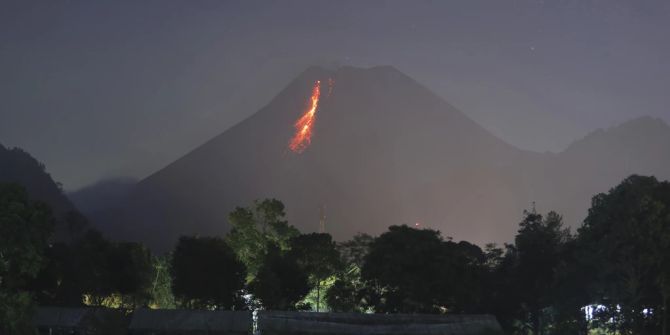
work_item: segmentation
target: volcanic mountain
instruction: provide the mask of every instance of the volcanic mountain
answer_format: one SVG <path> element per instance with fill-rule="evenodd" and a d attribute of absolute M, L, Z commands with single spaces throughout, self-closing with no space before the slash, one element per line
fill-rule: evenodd
<path fill-rule="evenodd" d="M 246 206 L 256 199 L 272 197 L 285 202 L 289 222 L 304 231 L 318 230 L 322 209 L 326 217 L 326 230 L 340 240 L 360 231 L 376 234 L 395 224 L 409 224 L 438 229 L 445 235 L 478 243 L 511 240 L 523 211 L 536 201 L 539 209 L 556 209 L 565 214 L 567 223 L 574 225 L 584 217 L 592 195 L 606 190 L 631 173 L 654 174 L 669 178 L 670 130 L 666 124 L 654 119 L 643 119 L 619 128 L 594 133 L 559 154 L 541 154 L 520 150 L 499 139 L 425 87 L 392 67 L 357 68 L 346 67 L 333 71 L 312 67 L 297 77 L 264 108 L 136 185 L 124 203 L 111 214 L 103 215 L 107 229 L 117 238 L 140 239 L 159 249 L 170 248 L 180 234 L 222 234 L 228 229 L 227 214 L 237 206 Z M 295 132 L 294 124 L 310 107 L 310 97 L 318 80 L 321 91 L 308 145 L 299 154 L 289 149 L 289 143 Z M 651 123 L 655 133 L 642 132 L 645 141 L 635 137 L 637 127 L 647 128 Z M 610 137 L 618 140 L 614 149 L 609 145 Z"/>

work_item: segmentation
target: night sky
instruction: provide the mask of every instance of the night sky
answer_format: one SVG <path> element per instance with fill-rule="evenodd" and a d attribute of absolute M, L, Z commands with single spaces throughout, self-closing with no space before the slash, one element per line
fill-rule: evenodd
<path fill-rule="evenodd" d="M 670 121 L 670 2 L 665 0 L 485 1 L 195 1 L 44 1 L 0 1 L 0 144 L 22 147 L 43 162 L 56 180 L 62 181 L 66 190 L 73 190 L 101 179 L 120 176 L 144 177 L 258 110 L 307 66 L 361 66 L 392 65 L 430 88 L 486 128 L 513 145 L 535 151 L 559 151 L 594 129 L 609 127 L 638 116 L 651 115 Z"/>

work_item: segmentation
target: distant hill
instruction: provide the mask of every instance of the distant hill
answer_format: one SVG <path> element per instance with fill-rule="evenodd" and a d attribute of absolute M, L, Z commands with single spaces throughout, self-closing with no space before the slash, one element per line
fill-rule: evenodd
<path fill-rule="evenodd" d="M 72 203 L 64 194 L 59 184 L 55 182 L 46 170 L 45 166 L 25 151 L 19 148 L 7 148 L 0 144 L 0 182 L 8 182 L 17 183 L 25 187 L 30 197 L 34 200 L 44 202 L 51 208 L 56 219 L 56 238 L 61 239 L 65 237 L 67 228 L 63 222 L 68 215 L 76 215 L 77 212 L 75 207 Z"/>
<path fill-rule="evenodd" d="M 117 178 L 111 178 L 99 181 L 92 185 L 87 186 L 72 192 L 67 193 L 68 197 L 83 214 L 90 215 L 114 207 L 128 197 L 137 182 L 137 179 L 126 177 L 119 177 Z"/>
<path fill-rule="evenodd" d="M 74 205 L 70 201 L 63 193 L 61 187 L 46 171 L 45 166 L 25 151 L 19 148 L 7 148 L 0 144 L 0 182 L 12 182 L 17 183 L 25 187 L 32 199 L 44 202 L 50 206 L 55 213 L 62 214 L 74 209 Z"/>
<path fill-rule="evenodd" d="M 652 175 L 664 180 L 670 179 L 670 126 L 662 120 L 649 117 L 641 117 L 608 129 L 598 130 L 575 142 L 564 151 L 545 162 L 545 177 L 539 176 L 541 181 L 548 181 L 544 187 L 544 196 L 542 200 L 543 208 L 551 207 L 562 213 L 575 224 L 581 222 L 586 215 L 592 195 L 606 191 L 631 174 Z"/>
<path fill-rule="evenodd" d="M 289 222 L 308 232 L 318 229 L 320 208 L 324 207 L 327 219 L 326 230 L 339 239 L 347 238 L 356 232 L 380 233 L 389 225 L 405 223 L 440 229 L 445 235 L 480 243 L 511 240 L 523 212 L 535 200 L 540 210 L 556 209 L 565 215 L 567 223 L 576 226 L 585 216 L 592 195 L 606 190 L 631 173 L 654 174 L 661 178 L 670 178 L 670 131 L 663 121 L 646 118 L 632 121 L 616 128 L 597 132 L 575 143 L 561 154 L 542 154 L 520 150 L 497 138 L 431 91 L 392 67 L 357 68 L 345 67 L 334 71 L 313 67 L 302 73 L 260 111 L 138 183 L 123 203 L 99 216 L 99 221 L 119 238 L 140 239 L 159 249 L 169 248 L 180 234 L 223 234 L 227 229 L 227 214 L 236 206 L 245 205 L 258 198 L 275 197 L 287 204 Z M 294 124 L 308 108 L 310 95 L 317 80 L 321 81 L 321 94 L 311 143 L 300 155 L 288 149 L 288 144 L 295 131 Z M 335 81 L 331 92 L 328 79 Z"/>

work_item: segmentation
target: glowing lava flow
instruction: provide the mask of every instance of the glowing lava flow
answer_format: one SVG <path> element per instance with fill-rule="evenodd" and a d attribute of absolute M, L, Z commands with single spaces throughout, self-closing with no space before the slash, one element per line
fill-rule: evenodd
<path fill-rule="evenodd" d="M 316 81 L 312 90 L 309 109 L 298 119 L 294 125 L 296 132 L 289 144 L 289 148 L 296 153 L 301 153 L 308 147 L 311 142 L 311 138 L 320 96 L 320 81 Z"/>

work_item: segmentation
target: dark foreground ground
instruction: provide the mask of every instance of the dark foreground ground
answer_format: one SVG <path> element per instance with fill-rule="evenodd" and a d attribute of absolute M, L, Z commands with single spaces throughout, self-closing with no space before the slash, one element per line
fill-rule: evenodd
<path fill-rule="evenodd" d="M 179 334 L 200 335 L 229 334 L 236 335 L 257 334 L 280 335 L 336 335 L 475 335 L 502 334 L 500 326 L 492 315 L 447 315 L 324 313 L 272 311 L 260 311 L 255 314 L 250 311 L 161 310 L 141 309 L 128 313 L 117 310 L 101 308 L 75 308 L 41 307 L 37 309 L 34 321 L 41 334 L 57 335 L 66 334 L 90 335 L 97 334 L 122 335 L 156 335 Z"/>

